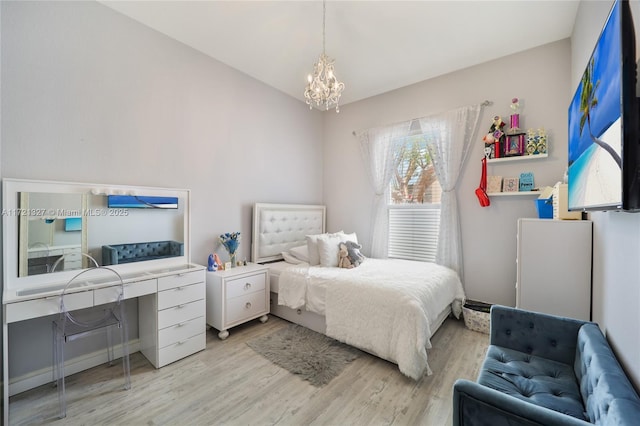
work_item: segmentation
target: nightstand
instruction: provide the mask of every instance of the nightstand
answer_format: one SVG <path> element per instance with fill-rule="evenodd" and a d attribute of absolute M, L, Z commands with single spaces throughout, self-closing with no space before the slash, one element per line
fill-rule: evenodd
<path fill-rule="evenodd" d="M 223 271 L 207 272 L 206 285 L 206 322 L 219 331 L 218 338 L 225 340 L 229 335 L 228 329 L 235 326 L 259 317 L 262 323 L 267 321 L 270 307 L 269 298 L 270 294 L 269 279 L 269 271 L 267 266 L 251 263 L 244 266 L 240 266 Z"/>

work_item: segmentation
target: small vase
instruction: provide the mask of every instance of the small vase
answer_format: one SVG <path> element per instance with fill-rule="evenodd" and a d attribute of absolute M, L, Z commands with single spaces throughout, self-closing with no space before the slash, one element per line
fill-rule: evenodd
<path fill-rule="evenodd" d="M 230 253 L 230 257 L 231 267 L 234 268 L 236 267 L 236 253 L 234 252 L 235 253 Z"/>

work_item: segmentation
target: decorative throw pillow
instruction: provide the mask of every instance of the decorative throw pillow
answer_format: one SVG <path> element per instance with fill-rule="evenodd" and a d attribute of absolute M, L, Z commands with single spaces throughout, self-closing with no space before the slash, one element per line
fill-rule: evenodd
<path fill-rule="evenodd" d="M 320 261 L 320 265 L 324 267 L 338 267 L 338 260 L 339 244 L 344 241 L 345 234 L 338 234 L 333 236 L 323 236 L 317 239 L 317 243 Z"/>
<path fill-rule="evenodd" d="M 307 243 L 309 262 L 308 262 L 311 266 L 315 266 L 320 265 L 320 258 L 318 248 L 318 238 L 325 236 L 335 236 L 344 232 L 340 231 L 332 234 L 327 233 L 323 234 L 307 235 L 305 238 Z"/>

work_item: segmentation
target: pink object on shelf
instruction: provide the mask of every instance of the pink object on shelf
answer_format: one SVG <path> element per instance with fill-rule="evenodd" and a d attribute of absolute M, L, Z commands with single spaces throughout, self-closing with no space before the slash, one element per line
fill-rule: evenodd
<path fill-rule="evenodd" d="M 512 114 L 510 117 L 510 125 L 511 129 L 519 129 L 519 114 Z"/>

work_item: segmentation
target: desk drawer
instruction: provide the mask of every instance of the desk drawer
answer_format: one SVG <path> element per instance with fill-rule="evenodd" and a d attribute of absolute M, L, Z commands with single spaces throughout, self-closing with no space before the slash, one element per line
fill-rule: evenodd
<path fill-rule="evenodd" d="M 178 287 L 163 291 L 158 292 L 158 310 L 160 310 L 206 298 L 205 297 L 205 282 L 199 282 L 201 283 Z"/>
<path fill-rule="evenodd" d="M 162 348 L 167 346 L 189 338 L 198 334 L 204 333 L 206 329 L 205 320 L 204 316 L 181 322 L 175 325 L 159 330 L 158 337 L 158 347 Z"/>
<path fill-rule="evenodd" d="M 58 314 L 60 310 L 60 296 L 51 296 L 51 297 L 14 303 L 10 303 L 5 305 L 6 314 L 8 323 L 55 314 Z M 73 293 L 65 295 L 65 304 L 67 311 L 86 308 L 93 306 L 93 291 L 85 291 L 83 292 Z"/>
<path fill-rule="evenodd" d="M 266 281 L 266 273 L 260 273 L 262 274 L 253 275 L 241 278 L 226 281 L 226 291 L 227 299 L 234 298 L 243 295 L 260 291 L 264 297 L 264 292 Z"/>
<path fill-rule="evenodd" d="M 192 337 L 163 348 L 159 349 L 159 359 L 158 366 L 161 367 L 176 361 L 194 353 L 205 349 L 206 343 L 206 337 L 204 332 Z"/>
<path fill-rule="evenodd" d="M 266 312 L 267 310 L 265 292 L 260 292 L 258 293 L 254 293 L 244 296 L 235 298 L 227 301 L 226 324 L 231 325 L 236 322 L 253 318 Z"/>
<path fill-rule="evenodd" d="M 196 271 L 179 274 L 163 277 L 158 278 L 158 291 L 162 291 L 176 287 L 183 286 L 200 282 L 203 282 L 205 279 L 204 271 Z"/>
<path fill-rule="evenodd" d="M 169 308 L 158 312 L 158 329 L 162 329 L 186 321 L 205 315 L 205 301 L 203 299 L 197 301 Z"/>
<path fill-rule="evenodd" d="M 124 298 L 126 299 L 138 297 L 149 294 L 155 293 L 157 290 L 157 280 L 151 279 L 152 280 L 147 280 L 128 283 L 124 285 Z M 94 290 L 94 304 L 97 305 L 109 303 L 116 301 L 119 293 L 119 285 L 110 287 Z"/>

